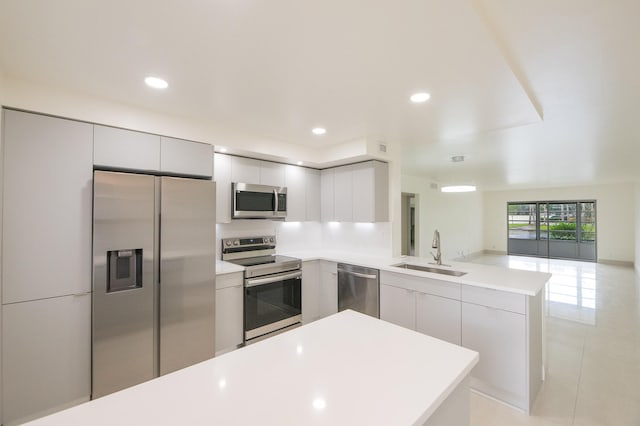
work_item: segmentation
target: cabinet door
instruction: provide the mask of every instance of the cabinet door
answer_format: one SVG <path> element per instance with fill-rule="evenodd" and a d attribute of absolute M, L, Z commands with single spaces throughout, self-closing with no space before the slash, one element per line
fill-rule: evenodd
<path fill-rule="evenodd" d="M 94 144 L 93 161 L 94 165 L 134 170 L 155 171 L 160 170 L 161 155 L 160 152 L 160 136 L 151 134 L 116 128 L 98 125 L 95 124 L 93 138 Z"/>
<path fill-rule="evenodd" d="M 353 166 L 343 166 L 334 168 L 334 201 L 335 221 L 342 222 L 353 222 Z"/>
<path fill-rule="evenodd" d="M 416 291 L 416 330 L 424 334 L 455 344 L 460 345 L 461 321 L 461 303 L 460 301 L 423 293 Z"/>
<path fill-rule="evenodd" d="M 305 169 L 301 167 L 292 165 L 285 166 L 286 176 L 287 198 L 287 212 L 286 221 L 306 221 L 306 199 L 307 195 L 306 186 L 306 178 Z"/>
<path fill-rule="evenodd" d="M 263 185 L 270 185 L 280 187 L 284 187 L 286 182 L 285 175 L 285 165 L 283 164 L 276 163 L 264 161 L 260 161 L 260 179 L 259 183 Z"/>
<path fill-rule="evenodd" d="M 213 152 L 213 147 L 208 144 L 166 137 L 161 137 L 161 171 L 185 175 L 211 177 L 213 173 L 213 164 L 212 160 Z"/>
<path fill-rule="evenodd" d="M 304 168 L 306 179 L 305 177 L 306 190 L 306 221 L 321 221 L 321 209 L 320 205 L 321 193 L 321 184 L 320 171 L 318 170 Z"/>
<path fill-rule="evenodd" d="M 223 154 L 215 153 L 214 156 L 214 180 L 216 183 L 216 223 L 227 223 L 231 222 L 231 157 Z"/>
<path fill-rule="evenodd" d="M 68 296 L 4 305 L 2 315 L 2 364 L 3 423 L 26 420 L 48 414 L 88 400 L 90 396 L 91 322 L 91 294 L 87 294 L 80 296 Z"/>
<path fill-rule="evenodd" d="M 6 304 L 43 298 L 82 293 L 91 291 L 92 203 L 92 142 L 93 126 L 86 123 L 9 110 L 4 110 L 4 206 L 2 252 L 2 302 Z"/>
<path fill-rule="evenodd" d="M 356 190 L 353 193 L 353 222 L 375 222 L 375 172 L 371 162 L 366 162 L 353 165 L 353 186 Z"/>
<path fill-rule="evenodd" d="M 353 222 L 371 222 L 388 221 L 388 212 L 389 208 L 388 199 L 388 164 L 377 161 L 370 161 L 353 165 Z"/>
<path fill-rule="evenodd" d="M 334 169 L 321 170 L 321 220 L 324 222 L 335 221 L 334 196 Z"/>
<path fill-rule="evenodd" d="M 321 275 L 322 275 L 320 303 L 320 317 L 323 317 L 337 313 L 338 307 L 337 276 L 337 262 L 321 261 Z"/>
<path fill-rule="evenodd" d="M 236 182 L 256 184 L 260 184 L 260 161 L 248 158 L 231 156 L 231 181 Z"/>
<path fill-rule="evenodd" d="M 321 286 L 323 285 L 321 274 L 321 266 L 319 261 L 305 261 L 302 265 L 302 318 L 303 325 L 321 318 L 321 302 L 323 295 Z"/>
<path fill-rule="evenodd" d="M 387 321 L 412 330 L 416 329 L 415 317 L 416 315 L 415 292 L 407 289 L 381 284 L 380 287 L 380 319 Z"/>
<path fill-rule="evenodd" d="M 243 342 L 243 289 L 242 273 L 238 274 L 228 274 L 234 276 L 229 278 L 236 281 L 235 285 L 216 289 L 216 308 L 215 341 L 216 353 L 227 351 L 235 348 Z"/>
<path fill-rule="evenodd" d="M 479 390 L 484 391 L 514 405 L 522 407 L 526 402 L 526 375 L 529 371 L 526 367 L 526 323 L 524 315 L 479 305 L 462 302 L 462 313 L 461 342 L 463 346 L 476 351 L 480 353 L 480 361 L 471 372 L 471 376 L 478 381 Z"/>

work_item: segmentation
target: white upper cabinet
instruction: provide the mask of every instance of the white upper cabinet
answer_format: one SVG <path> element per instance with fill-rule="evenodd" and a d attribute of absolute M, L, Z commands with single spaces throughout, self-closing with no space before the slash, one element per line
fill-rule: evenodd
<path fill-rule="evenodd" d="M 287 221 L 320 221 L 320 171 L 303 167 L 291 165 L 285 165 L 285 182 L 287 189 Z"/>
<path fill-rule="evenodd" d="M 287 194 L 287 212 L 286 221 L 303 221 L 307 220 L 306 203 L 307 192 L 306 189 L 306 178 L 305 169 L 299 166 L 287 165 L 285 167 Z"/>
<path fill-rule="evenodd" d="M 306 221 L 320 221 L 321 217 L 321 182 L 320 184 L 321 175 L 319 170 L 303 168 L 306 178 L 305 182 L 306 200 Z"/>
<path fill-rule="evenodd" d="M 148 171 L 157 171 L 161 170 L 161 151 L 160 136 L 151 134 L 105 126 L 95 125 L 93 138 L 94 142 L 94 146 L 93 161 L 94 165 L 117 168 Z"/>
<path fill-rule="evenodd" d="M 208 144 L 161 136 L 129 130 L 99 125 L 94 125 L 93 146 L 93 164 L 100 167 L 130 170 L 137 170 L 155 172 L 164 172 L 172 174 L 211 177 L 213 173 L 212 166 L 213 147 Z"/>
<path fill-rule="evenodd" d="M 166 137 L 161 137 L 161 158 L 160 171 L 178 174 L 211 177 L 213 174 L 213 163 L 212 159 L 213 153 L 213 145 Z"/>
<path fill-rule="evenodd" d="M 231 166 L 232 156 L 216 153 L 214 155 L 214 180 L 216 183 L 216 223 L 229 223 L 231 220 Z"/>
<path fill-rule="evenodd" d="M 370 161 L 361 163 L 337 167 L 331 169 L 323 170 L 321 179 L 322 203 L 321 211 L 323 221 L 363 222 L 381 222 L 389 220 L 388 179 L 388 164 L 377 161 Z"/>
<path fill-rule="evenodd" d="M 354 202 L 353 197 L 353 165 L 346 166 L 336 167 L 334 170 L 334 209 L 335 215 L 334 220 L 340 222 L 353 222 L 353 206 Z M 357 191 L 361 191 L 359 187 Z"/>
<path fill-rule="evenodd" d="M 388 196 L 388 164 L 377 161 L 371 161 L 352 165 L 353 177 L 353 222 L 381 222 L 388 221 L 388 213 L 389 209 Z"/>
<path fill-rule="evenodd" d="M 268 185 L 280 187 L 285 187 L 285 165 L 278 163 L 264 161 L 260 161 L 260 178 L 259 183 L 263 185 Z"/>
<path fill-rule="evenodd" d="M 236 182 L 258 184 L 260 183 L 260 161 L 253 159 L 241 157 L 231 156 L 231 182 Z"/>
<path fill-rule="evenodd" d="M 324 222 L 335 221 L 334 198 L 334 169 L 326 169 L 321 171 L 321 192 L 321 220 Z"/>
<path fill-rule="evenodd" d="M 2 300 L 4 304 L 87 292 L 91 292 L 92 208 L 92 142 L 93 126 L 87 123 L 4 109 L 4 195 L 4 206 L 2 252 Z"/>

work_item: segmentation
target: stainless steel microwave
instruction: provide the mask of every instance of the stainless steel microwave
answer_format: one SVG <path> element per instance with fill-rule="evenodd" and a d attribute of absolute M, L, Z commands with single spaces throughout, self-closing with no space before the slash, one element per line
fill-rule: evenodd
<path fill-rule="evenodd" d="M 285 219 L 287 210 L 287 188 L 274 186 L 242 183 L 232 183 L 232 218 L 237 219 Z"/>

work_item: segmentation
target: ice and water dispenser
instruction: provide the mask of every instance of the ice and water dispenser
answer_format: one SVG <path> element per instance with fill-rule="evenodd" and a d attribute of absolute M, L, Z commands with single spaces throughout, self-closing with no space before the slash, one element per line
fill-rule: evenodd
<path fill-rule="evenodd" d="M 125 250 L 117 250 L 107 251 L 107 293 L 115 292 L 125 290 L 140 288 L 142 287 L 142 261 L 143 249 L 127 249 Z"/>

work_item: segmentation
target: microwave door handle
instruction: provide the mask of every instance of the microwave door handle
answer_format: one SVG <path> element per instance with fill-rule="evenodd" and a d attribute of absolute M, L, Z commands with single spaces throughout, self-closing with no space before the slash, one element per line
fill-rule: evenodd
<path fill-rule="evenodd" d="M 275 203 L 274 204 L 274 215 L 277 214 L 278 210 L 278 193 L 276 189 L 273 190 Z"/>

